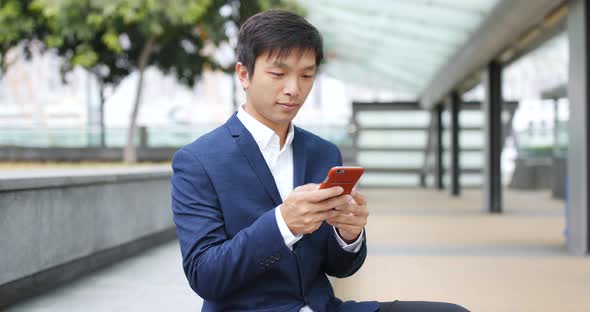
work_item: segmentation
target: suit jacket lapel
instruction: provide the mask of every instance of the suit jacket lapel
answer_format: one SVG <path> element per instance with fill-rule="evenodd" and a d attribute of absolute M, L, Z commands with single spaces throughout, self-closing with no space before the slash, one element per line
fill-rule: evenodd
<path fill-rule="evenodd" d="M 271 172 L 256 142 L 252 136 L 238 119 L 236 113 L 226 122 L 232 136 L 236 138 L 236 142 L 244 156 L 247 158 L 249 164 L 264 186 L 267 192 L 277 206 L 283 202 Z"/>
<path fill-rule="evenodd" d="M 295 127 L 294 130 L 294 136 L 292 144 L 293 150 L 293 159 L 294 163 L 293 174 L 294 183 L 293 187 L 295 188 L 304 184 L 305 184 L 306 155 L 306 151 L 303 138 L 303 134 L 299 128 Z"/>

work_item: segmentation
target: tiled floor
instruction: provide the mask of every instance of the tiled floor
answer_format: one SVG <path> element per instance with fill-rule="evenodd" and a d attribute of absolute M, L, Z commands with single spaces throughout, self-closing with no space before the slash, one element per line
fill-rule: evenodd
<path fill-rule="evenodd" d="M 53 311 L 163 311 L 200 311 L 203 302 L 190 288 L 182 271 L 180 252 L 177 240 L 155 248 L 77 281 L 36 298 L 31 299 L 8 310 L 14 312 L 21 311 L 46 312 Z"/>
<path fill-rule="evenodd" d="M 563 202 L 553 200 L 545 193 L 519 192 L 505 192 L 506 212 L 501 215 L 490 215 L 480 210 L 480 196 L 477 190 L 467 190 L 460 199 L 450 198 L 446 192 L 416 189 L 382 190 L 369 189 L 363 191 L 367 197 L 371 214 L 367 230 L 369 246 L 369 255 L 363 268 L 352 277 L 334 281 L 336 294 L 343 299 L 370 300 L 428 300 L 457 302 L 474 311 L 590 311 L 588 292 L 590 288 L 590 258 L 571 256 L 565 251 Z M 182 272 L 178 245 L 175 241 L 154 249 L 57 290 L 14 307 L 11 311 L 199 311 L 203 302 L 190 290 Z"/>
<path fill-rule="evenodd" d="M 590 301 L 587 294 L 590 289 L 590 258 L 571 256 L 566 252 L 563 231 L 565 222 L 563 202 L 551 199 L 548 194 L 531 192 L 505 192 L 505 213 L 501 215 L 490 215 L 480 210 L 480 191 L 468 189 L 460 199 L 450 198 L 446 192 L 434 192 L 430 190 L 369 190 L 363 191 L 369 199 L 371 214 L 367 231 L 369 246 L 369 255 L 362 269 L 351 278 L 334 281 L 336 294 L 343 299 L 392 301 L 397 300 L 419 300 L 448 301 L 461 304 L 473 311 L 590 311 Z"/>

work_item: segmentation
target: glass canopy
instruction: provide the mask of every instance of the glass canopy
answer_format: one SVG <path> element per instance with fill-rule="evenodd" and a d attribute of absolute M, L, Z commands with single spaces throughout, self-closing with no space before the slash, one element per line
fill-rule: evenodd
<path fill-rule="evenodd" d="M 431 79 L 445 63 L 467 40 L 473 33 L 499 0 L 304 0 L 297 0 L 308 12 L 307 19 L 319 29 L 323 36 L 326 53 L 326 64 L 323 70 L 327 74 L 341 80 L 376 88 L 400 91 L 417 95 L 421 93 Z"/>

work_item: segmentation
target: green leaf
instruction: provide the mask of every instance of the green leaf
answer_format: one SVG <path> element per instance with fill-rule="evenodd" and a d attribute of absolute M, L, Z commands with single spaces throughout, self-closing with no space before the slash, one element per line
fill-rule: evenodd
<path fill-rule="evenodd" d="M 119 39 L 119 34 L 117 33 L 113 30 L 109 30 L 102 36 L 102 40 L 109 49 L 117 53 L 121 53 L 122 52 L 122 48 Z"/>
<path fill-rule="evenodd" d="M 50 35 L 46 38 L 46 42 L 49 47 L 56 48 L 62 46 L 63 42 L 63 41 L 62 37 L 54 35 Z"/>
<path fill-rule="evenodd" d="M 104 17 L 97 13 L 92 13 L 87 16 L 86 20 L 89 25 L 96 28 L 100 27 L 105 19 Z"/>
<path fill-rule="evenodd" d="M 72 64 L 81 66 L 86 68 L 90 68 L 96 64 L 98 60 L 98 56 L 96 52 L 92 50 L 89 46 L 84 45 L 77 47 L 76 52 L 72 58 Z"/>

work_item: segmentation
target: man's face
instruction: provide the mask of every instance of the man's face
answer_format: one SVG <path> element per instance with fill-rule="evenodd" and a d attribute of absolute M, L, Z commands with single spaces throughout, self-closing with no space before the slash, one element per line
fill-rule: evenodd
<path fill-rule="evenodd" d="M 264 124 L 276 131 L 289 124 L 296 115 L 306 99 L 312 87 L 316 71 L 314 51 L 307 51 L 301 55 L 297 49 L 289 53 L 286 57 L 279 59 L 266 53 L 261 55 L 256 59 L 254 75 L 249 75 L 244 79 L 245 66 L 237 70 L 242 85 L 247 91 L 247 101 L 246 110 Z"/>

